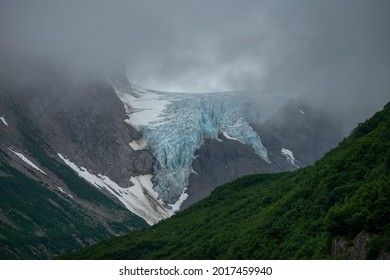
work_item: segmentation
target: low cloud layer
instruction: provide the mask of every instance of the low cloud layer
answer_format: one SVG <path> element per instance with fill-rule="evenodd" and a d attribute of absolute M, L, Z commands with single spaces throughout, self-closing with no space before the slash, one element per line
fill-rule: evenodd
<path fill-rule="evenodd" d="M 326 106 L 353 111 L 364 116 L 379 108 L 390 99 L 390 39 L 388 32 L 390 25 L 390 0 L 332 0 L 328 1 L 310 0 L 291 1 L 229 0 L 195 1 L 167 0 L 118 1 L 88 0 L 81 1 L 3 0 L 0 5 L 0 55 L 11 57 L 30 57 L 82 68 L 109 71 L 109 66 L 119 62 L 127 63 L 129 79 L 139 85 L 161 90 L 188 91 L 216 91 L 259 88 L 269 89 L 274 91 L 313 95 Z"/>

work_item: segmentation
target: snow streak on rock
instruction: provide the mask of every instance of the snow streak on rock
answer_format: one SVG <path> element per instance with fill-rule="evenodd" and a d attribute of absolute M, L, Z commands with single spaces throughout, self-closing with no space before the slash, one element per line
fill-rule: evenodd
<path fill-rule="evenodd" d="M 292 151 L 284 148 L 282 148 L 281 153 L 281 154 L 285 156 L 288 162 L 289 162 L 297 168 L 298 168 L 300 167 L 296 164 L 296 160 L 293 155 Z"/>
<path fill-rule="evenodd" d="M 47 173 L 45 172 L 36 165 L 22 154 L 22 153 L 17 152 L 11 148 L 9 148 L 9 150 L 21 159 L 30 166 L 42 173 L 42 174 L 47 175 Z"/>
<path fill-rule="evenodd" d="M 97 188 L 106 190 L 114 196 L 130 211 L 144 219 L 150 225 L 154 224 L 161 220 L 169 217 L 175 213 L 174 209 L 169 210 L 164 205 L 162 201 L 158 198 L 158 194 L 153 189 L 153 185 L 151 181 L 153 175 L 144 175 L 130 178 L 130 180 L 134 185 L 129 188 L 122 188 L 108 177 L 100 174 L 96 175 L 89 172 L 83 167 L 79 167 L 62 155 L 58 154 L 61 159 L 81 177 Z"/>
<path fill-rule="evenodd" d="M 3 123 L 4 125 L 9 126 L 5 119 L 4 115 L 3 117 L 0 117 L 0 119 Z"/>

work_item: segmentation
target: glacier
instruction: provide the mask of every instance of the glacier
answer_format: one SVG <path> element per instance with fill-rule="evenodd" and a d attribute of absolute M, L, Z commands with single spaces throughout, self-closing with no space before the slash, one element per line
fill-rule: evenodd
<path fill-rule="evenodd" d="M 147 126 L 143 127 L 144 138 L 147 144 L 146 148 L 150 149 L 156 160 L 154 167 L 155 179 L 155 189 L 161 198 L 168 203 L 174 203 L 181 195 L 188 184 L 189 176 L 192 171 L 192 164 L 196 150 L 200 148 L 206 139 L 218 139 L 218 135 L 224 132 L 241 142 L 250 145 L 261 158 L 269 162 L 268 156 L 266 148 L 262 145 L 261 140 L 257 133 L 251 128 L 244 116 L 241 106 L 237 106 L 236 102 L 232 99 L 221 96 L 217 97 L 205 95 L 200 96 L 189 95 L 185 99 L 172 101 L 162 112 L 161 117 L 164 122 L 157 126 Z"/>
<path fill-rule="evenodd" d="M 178 210 L 186 197 L 185 190 L 188 185 L 190 174 L 194 172 L 192 168 L 192 163 L 195 158 L 195 153 L 204 143 L 205 139 L 214 139 L 219 140 L 218 135 L 223 134 L 227 139 L 235 140 L 252 147 L 255 153 L 264 161 L 270 163 L 267 150 L 263 145 L 260 137 L 251 127 L 251 123 L 262 123 L 292 97 L 285 95 L 267 94 L 257 91 L 248 91 L 192 94 L 173 92 L 164 92 L 145 89 L 124 81 L 112 80 L 111 84 L 124 105 L 127 115 L 126 122 L 138 130 L 142 131 L 143 136 L 142 145 L 134 142 L 128 144 L 135 150 L 144 148 L 150 150 L 155 159 L 154 165 L 153 188 L 168 208 Z"/>

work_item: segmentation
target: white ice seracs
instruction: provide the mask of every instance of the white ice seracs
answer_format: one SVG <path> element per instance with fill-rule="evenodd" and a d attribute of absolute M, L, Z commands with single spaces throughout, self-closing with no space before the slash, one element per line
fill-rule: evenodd
<path fill-rule="evenodd" d="M 155 189 L 164 202 L 171 204 L 175 203 L 180 198 L 188 184 L 189 176 L 192 171 L 192 164 L 196 150 L 200 148 L 206 139 L 218 139 L 218 135 L 224 133 L 235 140 L 253 147 L 254 151 L 264 160 L 269 162 L 267 151 L 262 144 L 259 136 L 252 128 L 247 121 L 242 107 L 233 96 L 211 95 L 187 95 L 183 98 L 174 100 L 162 111 L 161 115 L 163 122 L 156 126 L 146 126 L 142 127 L 147 146 L 151 151 L 156 160 L 154 167 L 155 181 Z"/>

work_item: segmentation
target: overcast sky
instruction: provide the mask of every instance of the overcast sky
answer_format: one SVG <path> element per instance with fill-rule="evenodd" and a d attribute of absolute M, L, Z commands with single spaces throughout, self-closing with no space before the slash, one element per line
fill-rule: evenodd
<path fill-rule="evenodd" d="M 113 61 L 125 62 L 128 67 L 128 78 L 138 85 L 160 90 L 187 91 L 216 91 L 261 88 L 298 93 L 325 95 L 324 102 L 331 96 L 338 97 L 343 105 L 352 102 L 360 109 L 370 105 L 373 109 L 389 99 L 390 75 L 390 0 L 268 0 L 141 0 L 137 1 L 93 0 L 78 1 L 34 0 L 0 0 L 0 42 L 2 55 L 9 55 L 38 57 L 64 64 L 90 65 L 93 69 L 103 69 Z"/>

